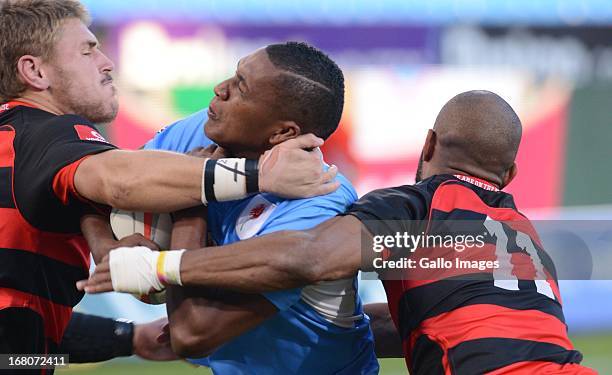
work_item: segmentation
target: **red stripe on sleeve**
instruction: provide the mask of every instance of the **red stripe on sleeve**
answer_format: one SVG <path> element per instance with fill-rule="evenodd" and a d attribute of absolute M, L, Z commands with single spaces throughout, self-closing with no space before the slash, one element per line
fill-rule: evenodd
<path fill-rule="evenodd" d="M 74 177 L 78 167 L 83 160 L 84 160 L 91 155 L 88 155 L 64 167 L 57 172 L 53 180 L 53 190 L 56 195 L 64 205 L 67 205 L 71 197 L 75 197 L 80 200 L 87 201 L 79 195 L 74 185 Z"/>

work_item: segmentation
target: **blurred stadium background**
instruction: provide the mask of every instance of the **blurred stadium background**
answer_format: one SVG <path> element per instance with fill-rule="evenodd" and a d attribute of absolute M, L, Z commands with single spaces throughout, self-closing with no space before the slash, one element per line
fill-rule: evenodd
<path fill-rule="evenodd" d="M 115 76 L 120 92 L 119 118 L 104 131 L 119 147 L 138 148 L 163 126 L 207 106 L 216 83 L 233 74 L 238 59 L 267 44 L 289 40 L 304 40 L 327 52 L 344 69 L 346 80 L 346 103 L 341 126 L 326 145 L 325 156 L 353 180 L 360 194 L 379 187 L 412 183 L 426 129 L 431 127 L 441 106 L 456 93 L 471 89 L 488 89 L 501 95 L 517 110 L 523 122 L 524 136 L 518 156 L 519 175 L 507 190 L 514 194 L 520 209 L 535 219 L 612 219 L 611 163 L 612 157 L 612 3 L 608 0 L 464 0 L 397 0 L 377 1 L 355 0 L 338 1 L 158 0 L 83 0 L 93 16 L 92 28 L 116 66 Z M 561 286 L 567 321 L 577 347 L 585 356 L 585 363 L 605 373 L 612 373 L 612 281 L 585 281 L 562 281 Z M 85 298 L 77 310 L 143 322 L 164 315 L 164 308 L 147 306 L 126 295 L 109 294 Z M 100 365 L 73 366 L 58 373 L 152 373 L 207 372 L 182 363 L 156 364 L 125 358 Z M 384 293 L 377 281 L 367 281 L 360 292 L 367 302 L 384 300 Z M 402 361 L 383 361 L 383 374 L 406 373 Z"/>

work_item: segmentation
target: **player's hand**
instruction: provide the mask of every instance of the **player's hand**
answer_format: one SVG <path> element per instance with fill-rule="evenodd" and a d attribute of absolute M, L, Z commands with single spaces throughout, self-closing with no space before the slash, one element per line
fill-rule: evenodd
<path fill-rule="evenodd" d="M 170 342 L 169 328 L 168 319 L 165 317 L 145 324 L 137 324 L 134 326 L 133 349 L 134 354 L 144 359 L 156 361 L 167 361 L 180 359 L 172 350 Z"/>
<path fill-rule="evenodd" d="M 113 291 L 143 295 L 163 291 L 165 287 L 162 281 L 172 284 L 180 284 L 180 260 L 184 250 L 159 252 L 141 246 L 139 247 L 123 247 L 113 250 L 97 265 L 95 270 L 88 280 L 77 281 L 77 289 L 93 294 Z"/>
<path fill-rule="evenodd" d="M 116 241 L 114 238 L 96 238 L 91 244 L 91 251 L 97 264 L 97 261 L 109 254 L 110 251 L 116 248 L 125 247 L 144 246 L 153 250 L 159 251 L 160 249 L 157 244 L 139 233 L 135 233 Z"/>
<path fill-rule="evenodd" d="M 338 169 L 333 165 L 325 172 L 321 152 L 317 149 L 323 144 L 323 140 L 311 134 L 305 134 L 282 143 L 265 152 L 259 162 L 259 187 L 261 192 L 268 192 L 284 198 L 304 198 L 331 193 L 340 186 L 339 182 L 334 181 Z"/>
<path fill-rule="evenodd" d="M 112 281 L 110 271 L 109 259 L 109 255 L 106 255 L 96 266 L 94 273 L 87 279 L 78 281 L 76 285 L 77 289 L 81 291 L 85 291 L 87 293 L 94 294 L 108 292 L 113 291 Z"/>
<path fill-rule="evenodd" d="M 108 251 L 116 248 L 123 247 L 127 247 L 144 246 L 150 249 L 158 251 L 161 249 L 158 244 L 145 237 L 139 233 L 135 233 L 121 239 L 117 241 L 113 241 L 113 247 L 110 247 Z"/>

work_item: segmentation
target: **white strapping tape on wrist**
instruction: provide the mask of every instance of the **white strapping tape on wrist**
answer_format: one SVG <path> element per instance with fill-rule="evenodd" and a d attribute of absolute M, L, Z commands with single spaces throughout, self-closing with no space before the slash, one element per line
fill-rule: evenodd
<path fill-rule="evenodd" d="M 164 290 L 166 285 L 181 285 L 180 270 L 180 263 L 182 255 L 185 250 L 176 250 L 163 252 L 153 251 L 146 247 L 141 246 L 137 247 L 122 247 L 111 251 L 109 255 L 109 262 L 112 286 L 115 291 L 132 293 L 143 295 Z"/>
<path fill-rule="evenodd" d="M 227 158 L 223 159 L 206 159 L 204 163 L 202 178 L 202 186 L 201 199 L 204 204 L 215 201 L 230 201 L 244 198 L 248 196 L 247 185 L 246 159 L 242 158 Z M 257 181 L 256 175 L 253 181 Z M 253 173 L 257 173 L 256 169 Z"/>
<path fill-rule="evenodd" d="M 216 199 L 219 201 L 229 201 L 243 198 L 247 196 L 246 182 L 245 165 L 246 158 L 232 158 L 230 159 L 221 159 L 217 160 L 217 164 L 215 170 L 215 179 L 214 188 Z"/>
<path fill-rule="evenodd" d="M 180 265 L 182 256 L 185 251 L 184 249 L 182 250 L 161 251 L 157 259 L 156 271 L 159 281 L 164 285 L 182 285 L 180 273 Z"/>
<path fill-rule="evenodd" d="M 109 264 L 112 284 L 114 291 L 123 292 L 136 293 L 140 295 L 148 294 L 153 291 L 160 291 L 164 289 L 164 285 L 159 280 L 156 273 L 156 266 L 159 252 L 153 251 L 146 247 L 140 246 L 138 247 L 123 247 L 112 250 L 109 254 Z"/>

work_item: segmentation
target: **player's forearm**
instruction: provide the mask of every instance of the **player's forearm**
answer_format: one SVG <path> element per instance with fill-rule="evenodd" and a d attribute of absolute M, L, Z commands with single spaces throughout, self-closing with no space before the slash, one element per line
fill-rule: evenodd
<path fill-rule="evenodd" d="M 402 346 L 401 338 L 393 322 L 389 312 L 387 303 L 376 303 L 374 304 L 367 304 L 364 308 L 365 313 L 370 317 L 370 325 L 374 335 L 375 345 L 375 351 L 378 358 L 399 358 L 404 356 Z"/>
<path fill-rule="evenodd" d="M 90 200 L 127 210 L 154 212 L 169 212 L 201 204 L 201 189 L 204 160 L 175 153 L 156 151 L 135 151 L 113 150 L 91 157 L 83 161 L 77 170 L 75 177 L 75 186 L 79 194 Z"/>
<path fill-rule="evenodd" d="M 202 333 L 198 324 L 203 315 L 198 314 L 197 308 L 199 300 L 187 297 L 185 288 L 177 286 L 168 286 L 166 290 L 166 305 L 169 324 L 170 340 L 173 351 L 178 355 L 182 357 L 196 357 L 209 354 L 204 352 L 211 348 L 202 348 Z"/>
<path fill-rule="evenodd" d="M 173 287 L 172 297 L 168 301 L 174 304 L 175 308 L 169 316 L 171 342 L 173 351 L 178 355 L 184 357 L 201 357 L 209 355 L 219 347 L 253 328 L 278 312 L 275 306 L 262 296 L 254 294 L 244 294 L 207 288 L 197 288 Z"/>
<path fill-rule="evenodd" d="M 167 297 L 166 305 L 170 331 L 170 338 L 172 349 L 178 356 L 185 357 L 200 356 L 204 350 L 197 345 L 201 340 L 199 328 L 195 323 L 201 319 L 197 309 L 199 301 L 194 298 L 188 298 L 184 287 L 168 285 L 166 289 Z M 206 222 L 204 218 L 206 214 L 205 208 L 195 208 L 174 213 L 175 221 L 172 232 L 171 243 L 171 248 L 180 249 L 194 249 L 205 245 L 206 239 Z"/>
<path fill-rule="evenodd" d="M 93 257 L 96 264 L 100 262 L 108 253 L 112 247 L 108 245 L 116 243 L 109 221 L 108 216 L 90 214 L 82 217 L 81 220 L 81 230 L 84 236 L 87 241 Z"/>
<path fill-rule="evenodd" d="M 220 247 L 212 247 L 185 252 L 181 260 L 181 278 L 183 285 L 225 288 L 246 292 L 260 292 L 293 288 L 309 284 L 316 278 L 316 265 L 308 251 L 308 246 L 312 235 L 307 232 L 293 231 L 284 231 Z"/>
<path fill-rule="evenodd" d="M 218 287 L 257 293 L 299 287 L 327 280 L 335 280 L 352 276 L 358 271 L 360 262 L 359 239 L 350 238 L 347 233 L 336 232 L 325 223 L 309 231 L 283 231 L 217 248 L 208 248 L 184 253 L 181 263 L 181 279 L 184 285 Z"/>
<path fill-rule="evenodd" d="M 361 224 L 356 218 L 347 216 L 334 218 L 308 231 L 283 231 L 223 246 L 186 251 L 182 250 L 171 251 L 164 254 L 141 248 L 120 248 L 111 252 L 109 261 L 101 263 L 89 280 L 79 282 L 77 287 L 89 293 L 97 293 L 112 290 L 134 293 L 163 289 L 163 284 L 213 288 L 222 288 L 254 293 L 293 288 L 328 280 L 335 280 L 354 276 L 361 266 Z M 134 274 L 128 266 L 132 262 L 147 272 Z M 111 277 L 111 268 L 116 276 Z"/>
<path fill-rule="evenodd" d="M 188 252 L 183 255 L 180 267 L 181 278 L 184 285 L 194 285 L 219 287 L 257 293 L 267 291 L 293 288 L 327 280 L 335 280 L 353 276 L 361 267 L 361 223 L 351 215 L 331 219 L 308 231 L 283 231 L 217 248 L 209 248 Z"/>
<path fill-rule="evenodd" d="M 130 356 L 133 352 L 133 339 L 134 325 L 113 319 L 77 313 L 73 313 L 60 345 L 59 353 L 68 353 L 70 357 L 70 361 L 76 363 L 99 362 L 108 360 L 122 356 Z"/>
<path fill-rule="evenodd" d="M 186 215 L 186 210 L 175 214 L 176 221 L 173 226 L 170 248 L 192 250 L 204 246 L 206 242 L 206 236 L 207 226 L 204 217 L 207 214 L 205 208 L 198 209 L 193 208 L 191 213 Z M 181 287 L 168 285 L 167 290 L 167 301 L 166 306 L 171 328 L 181 324 L 188 324 L 189 319 L 184 319 L 186 314 L 189 315 L 193 305 L 194 301 L 185 297 Z M 174 312 L 182 305 L 182 312 Z"/>
<path fill-rule="evenodd" d="M 206 242 L 207 223 L 205 218 L 207 213 L 205 206 L 199 206 L 173 213 L 175 220 L 173 226 L 171 238 L 171 249 L 186 249 L 188 250 L 197 249 L 205 246 Z"/>
<path fill-rule="evenodd" d="M 303 135 L 276 146 L 265 154 L 261 162 L 261 171 L 258 161 L 236 158 L 213 160 L 160 151 L 134 151 L 112 150 L 89 156 L 80 162 L 74 175 L 74 186 L 80 195 L 92 201 L 131 211 L 170 212 L 212 201 L 229 201 L 243 198 L 258 191 L 267 192 L 287 198 L 301 198 L 327 194 L 337 189 L 340 183 L 333 180 L 337 172 L 336 168 L 323 169 L 318 153 L 303 150 L 320 146 L 323 141 L 311 135 Z"/>
<path fill-rule="evenodd" d="M 245 296 L 215 288 L 196 288 L 173 286 L 167 286 L 167 309 L 170 328 L 170 334 L 172 349 L 178 355 L 184 357 L 201 357 L 209 355 L 220 346 L 250 329 L 276 312 L 275 308 L 268 302 L 254 295 Z M 189 249 L 186 253 L 194 252 L 190 249 L 199 247 L 205 242 L 206 224 L 202 218 L 181 218 L 175 223 L 172 234 L 172 247 Z"/>

